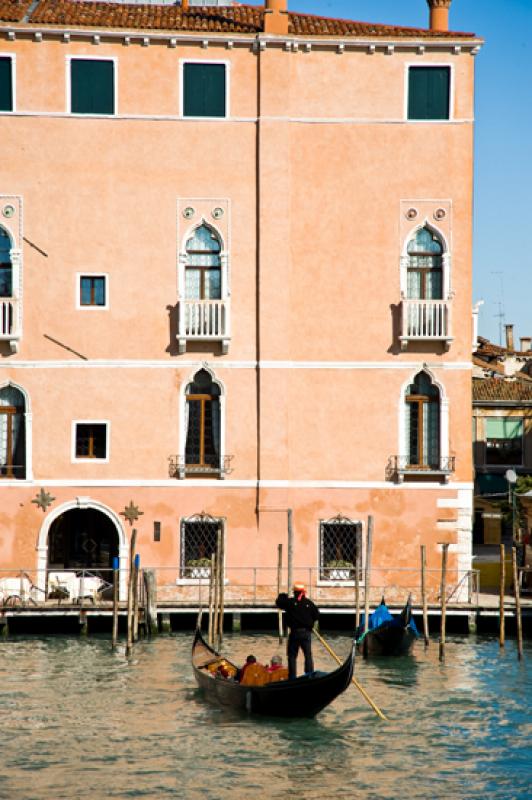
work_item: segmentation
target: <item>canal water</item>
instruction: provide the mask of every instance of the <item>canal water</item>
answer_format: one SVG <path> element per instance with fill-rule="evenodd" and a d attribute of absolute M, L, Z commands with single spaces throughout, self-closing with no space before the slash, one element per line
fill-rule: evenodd
<path fill-rule="evenodd" d="M 508 800 L 532 798 L 532 728 L 529 704 L 532 693 L 532 645 L 525 643 L 525 660 L 518 663 L 514 640 L 501 655 L 496 639 L 457 636 L 448 640 L 445 665 L 438 663 L 438 644 L 434 639 L 427 651 L 418 642 L 413 657 L 357 664 L 355 675 L 389 718 L 387 724 L 378 719 L 353 686 L 314 720 L 260 720 L 205 704 L 196 688 L 190 668 L 191 636 L 182 633 L 139 642 L 130 661 L 122 648 L 112 653 L 108 638 L 13 637 L 0 642 L 0 799 L 7 800 L 105 800 L 109 798 L 190 799 L 291 798 L 299 800 L 326 800 L 339 797 L 381 800 L 390 798 Z M 224 639 L 224 652 L 241 662 L 249 652 L 266 661 L 279 649 L 275 637 L 232 634 Z M 316 640 L 314 650 L 317 668 L 332 669 L 331 659 Z M 342 658 L 350 647 L 346 635 L 326 637 Z"/>

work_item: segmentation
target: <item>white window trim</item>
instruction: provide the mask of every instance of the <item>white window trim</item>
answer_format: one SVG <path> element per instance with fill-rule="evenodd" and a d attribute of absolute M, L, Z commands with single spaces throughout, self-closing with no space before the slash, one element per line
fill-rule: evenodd
<path fill-rule="evenodd" d="M 66 96 L 65 108 L 67 113 L 80 118 L 88 117 L 109 118 L 118 114 L 118 58 L 114 56 L 101 56 L 77 54 L 78 55 L 65 55 L 66 78 L 65 82 Z M 113 72 L 114 108 L 112 114 L 91 114 L 72 112 L 71 107 L 71 62 L 77 60 L 112 61 L 114 66 Z"/>
<path fill-rule="evenodd" d="M 404 90 L 403 117 L 404 121 L 410 124 L 446 124 L 455 120 L 454 108 L 455 92 L 455 75 L 454 64 L 447 62 L 428 62 L 422 63 L 418 62 L 405 62 L 404 69 Z M 446 119 L 430 120 L 414 120 L 408 118 L 409 84 L 409 71 L 411 67 L 425 67 L 429 68 L 436 67 L 445 67 L 450 70 L 449 101 L 449 117 Z"/>
<path fill-rule="evenodd" d="M 33 481 L 33 465 L 32 458 L 33 454 L 32 433 L 32 413 L 29 394 L 21 385 L 16 383 L 9 378 L 0 382 L 0 389 L 11 387 L 19 391 L 24 396 L 25 409 L 24 414 L 25 438 L 26 478 L 20 479 L 3 481 L 3 483 L 13 486 Z"/>
<path fill-rule="evenodd" d="M 92 272 L 84 271 L 76 273 L 75 298 L 75 304 L 76 310 L 87 311 L 102 311 L 109 310 L 109 277 L 108 273 L 100 272 Z M 105 305 L 83 305 L 81 302 L 81 277 L 102 277 L 105 281 Z"/>
<path fill-rule="evenodd" d="M 439 432 L 440 436 L 440 458 L 443 460 L 449 456 L 449 401 L 443 384 L 435 378 L 434 374 L 424 365 L 420 364 L 419 368 L 413 371 L 408 379 L 402 384 L 399 401 L 398 427 L 398 447 L 397 454 L 400 456 L 407 456 L 407 445 L 405 432 L 406 426 L 405 422 L 406 406 L 405 399 L 408 386 L 412 384 L 417 374 L 424 372 L 428 375 L 433 385 L 438 388 L 440 395 L 440 428 Z"/>
<path fill-rule="evenodd" d="M 220 463 L 223 465 L 225 454 L 225 434 L 226 430 L 225 407 L 226 391 L 223 383 L 206 364 L 199 364 L 182 384 L 180 389 L 179 404 L 179 449 L 178 456 L 182 458 L 184 464 L 186 446 L 187 432 L 185 425 L 186 416 L 186 389 L 188 385 L 194 381 L 194 377 L 198 371 L 205 370 L 211 375 L 212 381 L 218 385 L 220 389 L 219 403 L 220 405 Z M 219 478 L 224 479 L 224 473 L 220 472 Z"/>
<path fill-rule="evenodd" d="M 90 463 L 100 464 L 105 463 L 109 463 L 110 457 L 110 437 L 111 423 L 107 420 L 83 419 L 77 419 L 72 421 L 71 426 L 71 463 L 81 463 L 85 464 Z M 82 424 L 98 424 L 106 426 L 106 454 L 105 458 L 84 458 L 76 457 L 76 430 L 77 426 Z"/>
<path fill-rule="evenodd" d="M 11 79 L 12 101 L 12 111 L 0 111 L 1 114 L 9 114 L 13 113 L 17 110 L 16 93 L 16 55 L 12 53 L 0 52 L 0 58 L 7 58 L 11 59 Z"/>
<path fill-rule="evenodd" d="M 442 298 L 445 302 L 453 298 L 453 292 L 451 286 L 451 257 L 450 244 L 446 236 L 440 228 L 432 222 L 426 216 L 422 221 L 415 224 L 405 238 L 402 244 L 402 253 L 400 259 L 400 287 L 401 297 L 408 298 L 408 269 L 410 262 L 410 257 L 408 253 L 408 244 L 415 236 L 419 230 L 426 228 L 438 237 L 442 245 Z"/>
<path fill-rule="evenodd" d="M 229 579 L 225 576 L 226 568 L 226 546 L 227 522 L 225 517 L 212 517 L 219 522 L 222 535 L 223 547 L 222 579 L 224 585 L 229 585 Z M 182 586 L 206 586 L 208 591 L 211 577 L 185 578 L 178 576 L 175 581 L 175 585 Z M 179 567 L 179 573 L 181 570 L 181 551 L 182 539 L 181 532 L 183 523 L 194 522 L 195 514 L 188 517 L 182 517 L 180 520 L 180 533 L 179 540 L 180 544 Z"/>
<path fill-rule="evenodd" d="M 201 121 L 219 121 L 226 120 L 231 118 L 230 107 L 230 72 L 231 62 L 228 60 L 212 59 L 198 59 L 186 58 L 179 60 L 179 117 L 183 119 Z M 224 117 L 190 116 L 184 116 L 184 65 L 189 63 L 220 65 L 224 65 L 226 70 L 225 93 L 225 113 Z"/>

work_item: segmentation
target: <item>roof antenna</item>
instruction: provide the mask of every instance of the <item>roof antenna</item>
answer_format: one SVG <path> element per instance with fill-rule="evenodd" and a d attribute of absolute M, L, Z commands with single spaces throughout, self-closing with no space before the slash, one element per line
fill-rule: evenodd
<path fill-rule="evenodd" d="M 494 271 L 490 274 L 499 276 L 500 288 L 500 294 L 497 303 L 498 312 L 494 316 L 499 319 L 499 345 L 502 346 L 503 344 L 503 329 L 505 317 L 504 300 L 504 294 L 503 271 Z"/>

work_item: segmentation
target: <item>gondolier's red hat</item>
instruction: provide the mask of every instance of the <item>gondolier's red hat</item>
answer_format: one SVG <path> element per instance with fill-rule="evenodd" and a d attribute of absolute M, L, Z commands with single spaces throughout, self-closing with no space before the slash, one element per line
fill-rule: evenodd
<path fill-rule="evenodd" d="M 306 588 L 304 583 L 302 582 L 294 582 L 293 586 L 293 590 L 299 592 L 305 592 Z"/>

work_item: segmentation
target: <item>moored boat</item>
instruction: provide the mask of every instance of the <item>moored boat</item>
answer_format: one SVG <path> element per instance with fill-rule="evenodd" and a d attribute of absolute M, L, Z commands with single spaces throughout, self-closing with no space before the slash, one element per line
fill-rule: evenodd
<path fill-rule="evenodd" d="M 206 699 L 219 705 L 237 708 L 252 714 L 286 717 L 313 717 L 332 702 L 349 686 L 352 677 L 355 657 L 355 646 L 354 641 L 349 656 L 338 669 L 328 673 L 317 672 L 290 680 L 284 680 L 262 685 L 244 685 L 229 677 L 224 677 L 221 672 L 233 674 L 237 671 L 236 665 L 224 658 L 207 644 L 198 629 L 195 634 L 192 647 L 192 665 L 196 680 Z"/>
<path fill-rule="evenodd" d="M 364 625 L 362 624 L 356 634 L 357 650 L 366 658 L 374 656 L 396 656 L 405 655 L 411 652 L 414 643 L 419 634 L 412 615 L 411 600 L 410 595 L 406 604 L 398 617 L 394 617 L 389 611 L 383 598 L 381 603 L 369 618 L 368 630 L 364 632 Z"/>

